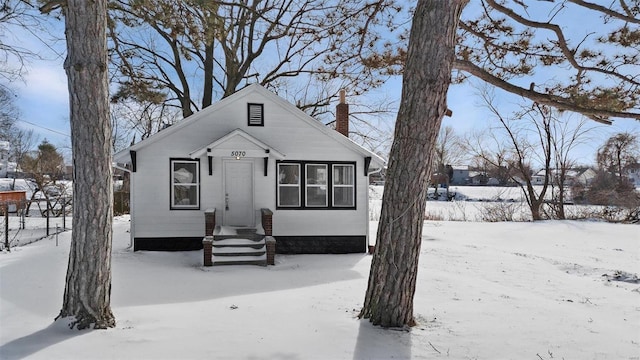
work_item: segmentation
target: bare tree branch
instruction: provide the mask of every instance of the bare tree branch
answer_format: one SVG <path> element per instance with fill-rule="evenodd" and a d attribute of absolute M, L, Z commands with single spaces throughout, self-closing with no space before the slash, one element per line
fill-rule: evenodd
<path fill-rule="evenodd" d="M 640 120 L 640 113 L 634 112 L 630 112 L 612 111 L 604 109 L 595 109 L 577 105 L 569 99 L 549 94 L 540 93 L 533 90 L 522 88 L 495 76 L 469 61 L 465 61 L 457 58 L 454 63 L 454 68 L 467 72 L 477 77 L 490 84 L 513 94 L 521 96 L 546 105 L 555 107 L 561 110 L 571 111 L 583 114 L 596 121 L 607 125 L 612 124 L 608 117 L 631 118 Z"/>
<path fill-rule="evenodd" d="M 579 0 L 568 0 L 568 1 L 587 8 L 598 11 L 608 16 L 631 23 L 640 24 L 640 19 L 634 17 L 632 13 L 628 9 L 624 1 L 625 0 L 621 0 L 620 2 L 627 13 L 626 15 L 610 9 L 606 7 L 600 5 L 585 1 Z"/>
<path fill-rule="evenodd" d="M 537 3 L 516 2 L 516 5 L 494 0 L 481 0 L 481 13 L 462 20 L 458 31 L 459 38 L 455 68 L 462 71 L 459 75 L 459 80 L 464 80 L 464 74 L 470 74 L 513 94 L 528 98 L 541 105 L 553 106 L 562 111 L 578 112 L 596 121 L 607 124 L 611 123 L 610 118 L 629 118 L 640 119 L 640 67 L 640 31 L 635 24 L 639 22 L 637 5 L 629 6 L 622 0 L 618 7 L 614 2 L 607 7 L 584 1 L 572 1 L 560 2 L 550 10 L 547 16 L 527 11 Z M 583 29 L 588 32 L 576 41 L 571 42 L 567 34 L 581 24 L 562 25 L 571 9 L 581 8 L 593 14 L 594 18 L 602 17 L 603 28 Z M 527 89 L 518 80 L 526 77 L 534 80 Z M 520 6 L 526 12 L 526 16 L 517 13 Z M 566 76 L 558 76 L 559 71 Z"/>

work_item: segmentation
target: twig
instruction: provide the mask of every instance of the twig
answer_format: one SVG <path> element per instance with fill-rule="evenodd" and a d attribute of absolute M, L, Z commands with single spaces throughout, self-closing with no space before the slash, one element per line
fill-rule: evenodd
<path fill-rule="evenodd" d="M 441 354 L 441 353 L 430 341 L 429 344 L 437 353 Z"/>
<path fill-rule="evenodd" d="M 544 360 L 539 354 L 535 354 L 542 360 Z"/>

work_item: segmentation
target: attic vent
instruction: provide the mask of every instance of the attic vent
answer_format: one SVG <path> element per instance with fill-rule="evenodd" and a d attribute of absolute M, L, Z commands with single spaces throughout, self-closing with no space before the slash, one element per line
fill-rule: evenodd
<path fill-rule="evenodd" d="M 248 126 L 264 126 L 264 115 L 263 111 L 264 107 L 263 104 L 248 103 Z"/>

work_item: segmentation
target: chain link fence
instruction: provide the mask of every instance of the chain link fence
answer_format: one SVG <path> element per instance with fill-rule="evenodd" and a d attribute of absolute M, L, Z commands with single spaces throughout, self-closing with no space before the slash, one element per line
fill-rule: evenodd
<path fill-rule="evenodd" d="M 28 244 L 70 229 L 71 227 L 72 210 L 73 206 L 71 197 L 66 197 L 62 196 L 57 198 L 26 200 L 10 200 L 0 201 L 0 250 L 9 252 L 12 247 Z"/>

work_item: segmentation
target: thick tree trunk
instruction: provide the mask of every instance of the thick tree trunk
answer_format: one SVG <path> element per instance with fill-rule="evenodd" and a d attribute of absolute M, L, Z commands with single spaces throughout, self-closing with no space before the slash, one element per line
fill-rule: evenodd
<path fill-rule="evenodd" d="M 462 10 L 468 0 L 441 1 L 437 0 L 420 0 L 414 15 L 403 82 L 402 95 L 389 162 L 388 175 L 383 197 L 383 203 L 377 238 L 364 305 L 359 317 L 370 319 L 373 324 L 385 327 L 401 327 L 414 325 L 413 304 L 421 242 L 428 183 L 433 152 L 441 122 L 447 108 L 446 97 L 451 78 L 457 24 Z"/>
<path fill-rule="evenodd" d="M 71 327 L 81 329 L 90 327 L 99 328 L 115 327 L 115 320 L 110 307 L 112 226 L 112 197 L 111 130 L 109 115 L 106 31 L 106 0 L 67 0 L 64 10 L 68 54 L 65 62 L 70 98 L 70 118 L 74 172 L 73 177 L 74 202 L 72 238 L 62 310 L 57 318 L 74 317 Z"/>

